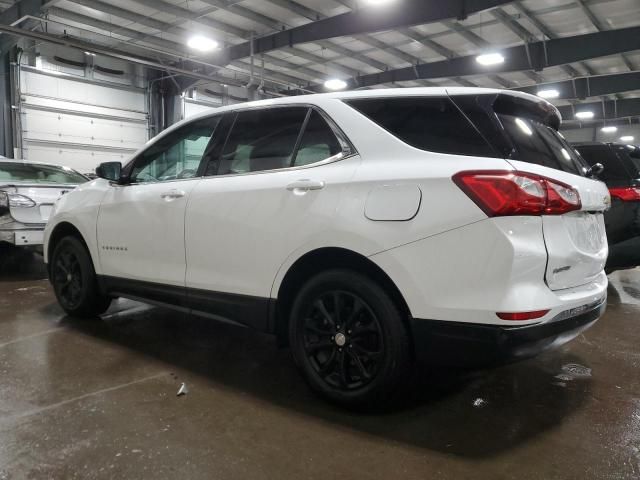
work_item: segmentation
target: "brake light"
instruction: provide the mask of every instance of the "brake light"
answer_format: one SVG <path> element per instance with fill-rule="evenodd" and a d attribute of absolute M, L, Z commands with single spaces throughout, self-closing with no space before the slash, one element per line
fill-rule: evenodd
<path fill-rule="evenodd" d="M 611 196 L 619 199 L 623 201 L 640 201 L 640 188 L 632 187 L 623 187 L 621 188 L 610 188 L 609 191 Z"/>
<path fill-rule="evenodd" d="M 501 312 L 495 313 L 499 318 L 503 320 L 518 321 L 537 319 L 542 317 L 547 314 L 551 310 L 543 310 L 527 312 Z"/>
<path fill-rule="evenodd" d="M 510 171 L 468 171 L 455 174 L 452 180 L 490 217 L 502 216 L 545 215 L 561 215 L 581 208 L 581 201 L 578 191 L 569 185 L 535 174 Z"/>

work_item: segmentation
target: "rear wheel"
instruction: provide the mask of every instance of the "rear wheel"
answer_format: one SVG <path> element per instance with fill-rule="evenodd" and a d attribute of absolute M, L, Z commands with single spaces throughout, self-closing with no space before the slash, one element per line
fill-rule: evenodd
<path fill-rule="evenodd" d="M 65 237 L 59 241 L 54 250 L 51 260 L 51 281 L 54 291 L 59 303 L 68 315 L 76 317 L 94 317 L 106 311 L 111 303 L 110 298 L 100 294 L 93 265 L 89 254 L 83 243 L 75 237 Z"/>
<path fill-rule="evenodd" d="M 410 343 L 400 310 L 388 294 L 376 283 L 361 274 L 345 270 L 334 270 L 319 274 L 306 283 L 299 292 L 292 306 L 289 326 L 290 343 L 295 361 L 312 388 L 327 399 L 348 406 L 370 404 L 389 399 L 410 370 Z"/>

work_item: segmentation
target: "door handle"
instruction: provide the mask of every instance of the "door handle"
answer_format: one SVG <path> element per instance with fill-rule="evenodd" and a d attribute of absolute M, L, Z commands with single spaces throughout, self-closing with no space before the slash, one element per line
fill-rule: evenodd
<path fill-rule="evenodd" d="M 325 188 L 325 182 L 321 181 L 303 179 L 291 183 L 287 186 L 287 190 L 299 193 L 305 193 L 312 190 L 319 190 Z"/>
<path fill-rule="evenodd" d="M 185 196 L 185 192 L 180 190 L 172 190 L 165 192 L 161 193 L 160 197 L 166 201 L 171 201 Z"/>

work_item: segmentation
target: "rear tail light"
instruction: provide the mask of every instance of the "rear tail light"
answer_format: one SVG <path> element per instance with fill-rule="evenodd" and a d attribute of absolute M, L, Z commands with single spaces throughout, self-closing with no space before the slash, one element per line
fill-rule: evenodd
<path fill-rule="evenodd" d="M 19 194 L 13 193 L 9 193 L 4 191 L 0 191 L 0 206 L 7 207 L 22 207 L 27 208 L 34 207 L 36 204 L 32 199 L 26 196 Z"/>
<path fill-rule="evenodd" d="M 609 191 L 611 196 L 619 199 L 623 201 L 640 201 L 640 188 L 634 187 L 623 187 L 621 188 L 610 188 Z"/>
<path fill-rule="evenodd" d="M 518 321 L 537 319 L 543 317 L 551 310 L 544 310 L 525 312 L 501 312 L 495 313 L 499 318 L 503 320 Z"/>
<path fill-rule="evenodd" d="M 469 171 L 457 173 L 452 180 L 490 217 L 502 216 L 541 215 L 559 215 L 581 209 L 581 201 L 578 191 L 572 187 L 558 181 L 534 174 L 509 171 Z"/>

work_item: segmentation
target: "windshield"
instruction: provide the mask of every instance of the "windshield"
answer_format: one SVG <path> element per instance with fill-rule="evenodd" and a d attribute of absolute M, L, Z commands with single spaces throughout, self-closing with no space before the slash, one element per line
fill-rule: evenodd
<path fill-rule="evenodd" d="M 88 178 L 67 167 L 61 167 L 50 165 L 44 165 L 2 161 L 0 164 L 0 183 L 15 182 L 23 182 L 43 184 L 80 184 L 88 181 Z"/>

